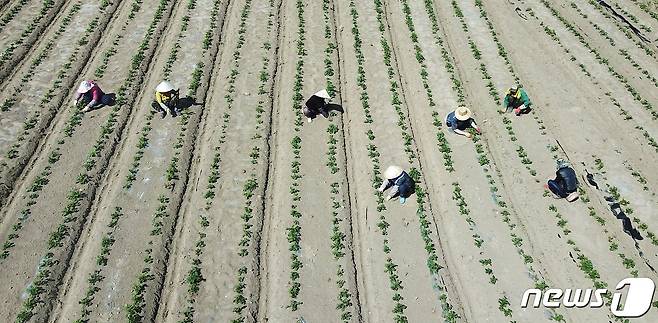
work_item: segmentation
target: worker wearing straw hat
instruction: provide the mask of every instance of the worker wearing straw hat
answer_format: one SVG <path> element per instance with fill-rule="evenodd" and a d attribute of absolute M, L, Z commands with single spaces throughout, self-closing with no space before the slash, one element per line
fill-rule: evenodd
<path fill-rule="evenodd" d="M 445 123 L 448 128 L 455 133 L 471 138 L 473 136 L 466 130 L 472 127 L 479 133 L 481 133 L 481 129 L 479 127 L 476 123 L 472 116 L 472 112 L 467 108 L 463 106 L 459 106 L 455 111 L 449 113 L 446 117 Z"/>
<path fill-rule="evenodd" d="M 386 199 L 387 201 L 399 194 L 400 200 L 400 204 L 404 204 L 406 200 L 414 191 L 415 183 L 413 179 L 404 171 L 400 167 L 396 166 L 389 166 L 384 173 L 384 179 L 382 185 L 378 189 L 379 192 L 383 192 L 392 186 L 393 187 Z"/>
<path fill-rule="evenodd" d="M 76 98 L 72 101 L 72 105 L 76 106 L 81 102 L 85 104 L 85 107 L 80 111 L 87 112 L 103 105 L 113 105 L 115 98 L 114 94 L 105 94 L 96 82 L 92 80 L 86 80 L 81 82 L 76 92 Z"/>
<path fill-rule="evenodd" d="M 155 111 L 161 113 L 162 118 L 164 118 L 168 110 L 172 117 L 176 117 L 179 95 L 179 90 L 174 87 L 170 82 L 166 81 L 162 81 L 156 88 L 155 99 L 152 103 L 152 106 Z"/>
<path fill-rule="evenodd" d="M 328 93 L 326 89 L 322 89 L 324 90 L 319 91 L 314 94 L 307 100 L 303 109 L 303 114 L 307 119 L 309 123 L 319 114 L 322 114 L 326 119 L 329 115 L 329 114 L 326 108 L 327 105 L 331 99 L 331 97 Z"/>

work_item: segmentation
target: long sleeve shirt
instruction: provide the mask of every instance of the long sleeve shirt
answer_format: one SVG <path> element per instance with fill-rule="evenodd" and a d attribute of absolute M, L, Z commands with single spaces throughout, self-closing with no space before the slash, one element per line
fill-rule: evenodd
<path fill-rule="evenodd" d="M 531 103 L 532 104 L 527 94 L 524 89 L 519 89 L 514 95 L 510 94 L 509 90 L 504 99 L 504 106 L 507 107 L 516 108 L 522 105 L 526 107 L 530 107 Z"/>
<path fill-rule="evenodd" d="M 84 93 L 77 93 L 76 100 L 78 101 L 85 95 L 89 97 L 90 99 L 89 105 L 93 106 L 95 104 L 101 102 L 101 100 L 104 94 L 103 92 L 98 85 L 94 85 L 88 92 Z"/>

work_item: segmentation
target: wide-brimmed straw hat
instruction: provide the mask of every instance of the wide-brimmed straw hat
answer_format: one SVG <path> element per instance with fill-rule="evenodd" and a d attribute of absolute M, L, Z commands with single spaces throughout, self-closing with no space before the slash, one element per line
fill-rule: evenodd
<path fill-rule="evenodd" d="M 86 80 L 81 82 L 77 90 L 78 93 L 85 93 L 92 89 L 94 85 L 94 83 L 95 82 Z"/>
<path fill-rule="evenodd" d="M 314 95 L 324 99 L 331 99 L 331 97 L 328 93 L 326 89 L 323 89 L 323 90 L 316 92 Z"/>
<path fill-rule="evenodd" d="M 402 168 L 401 168 L 397 166 L 389 166 L 384 173 L 384 175 L 388 180 L 394 179 L 400 176 L 403 172 Z"/>
<path fill-rule="evenodd" d="M 465 121 L 471 118 L 472 116 L 472 112 L 468 108 L 461 106 L 463 107 L 458 107 L 455 111 L 455 116 L 458 120 Z"/>
<path fill-rule="evenodd" d="M 158 92 L 163 93 L 169 92 L 175 89 L 173 85 L 170 82 L 166 81 L 162 81 L 161 84 L 160 82 L 156 88 L 157 93 Z"/>

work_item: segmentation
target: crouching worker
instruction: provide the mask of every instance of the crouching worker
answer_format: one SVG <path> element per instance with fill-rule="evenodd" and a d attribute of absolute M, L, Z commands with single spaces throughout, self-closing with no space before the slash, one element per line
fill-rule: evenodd
<path fill-rule="evenodd" d="M 578 197 L 578 182 L 576 174 L 573 168 L 571 168 L 568 162 L 562 159 L 558 159 L 557 164 L 556 179 L 549 179 L 546 187 L 556 196 L 560 198 L 566 198 L 570 202 L 574 202 Z"/>
<path fill-rule="evenodd" d="M 174 87 L 171 83 L 166 81 L 162 81 L 156 88 L 155 99 L 152 103 L 152 106 L 155 111 L 161 113 L 163 119 L 166 115 L 168 111 L 172 117 L 176 117 L 179 98 L 179 90 L 174 88 Z"/>
<path fill-rule="evenodd" d="M 472 117 L 472 112 L 467 107 L 460 106 L 454 111 L 449 113 L 446 117 L 445 123 L 447 127 L 449 127 L 452 132 L 465 136 L 468 138 L 472 138 L 472 134 L 468 132 L 468 128 L 473 128 L 479 133 L 481 133 L 481 130 Z"/>
<path fill-rule="evenodd" d="M 382 185 L 378 189 L 379 192 L 383 192 L 392 186 L 393 187 L 386 199 L 387 201 L 393 198 L 397 195 L 399 195 L 400 204 L 404 204 L 407 198 L 414 192 L 415 186 L 415 182 L 407 173 L 397 166 L 389 166 L 384 173 L 384 179 Z"/>
<path fill-rule="evenodd" d="M 510 88 L 506 93 L 504 100 L 504 111 L 507 112 L 513 111 L 518 116 L 522 114 L 526 114 L 530 112 L 531 108 L 531 102 L 527 94 L 520 84 Z"/>
<path fill-rule="evenodd" d="M 115 94 L 105 94 L 96 82 L 92 80 L 86 80 L 81 82 L 76 92 L 76 96 L 72 103 L 75 107 L 80 103 L 86 104 L 81 111 L 86 112 L 104 105 L 113 105 L 115 101 Z"/>
<path fill-rule="evenodd" d="M 303 109 L 303 114 L 307 119 L 309 123 L 319 114 L 322 114 L 324 118 L 329 118 L 329 112 L 327 108 L 327 105 L 331 99 L 327 91 L 324 89 L 314 94 L 307 100 Z"/>

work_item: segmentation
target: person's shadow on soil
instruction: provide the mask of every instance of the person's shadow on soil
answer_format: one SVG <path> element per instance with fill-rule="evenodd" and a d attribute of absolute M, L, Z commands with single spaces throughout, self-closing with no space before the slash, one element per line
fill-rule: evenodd
<path fill-rule="evenodd" d="M 332 111 L 338 111 L 336 112 L 344 113 L 344 110 L 342 106 L 338 104 L 330 103 L 326 105 L 325 109 L 327 113 L 330 113 Z"/>
<path fill-rule="evenodd" d="M 180 98 L 178 104 L 177 109 L 180 113 L 181 112 L 190 108 L 194 106 L 203 106 L 205 102 L 197 102 L 194 98 L 187 96 L 188 97 Z"/>

